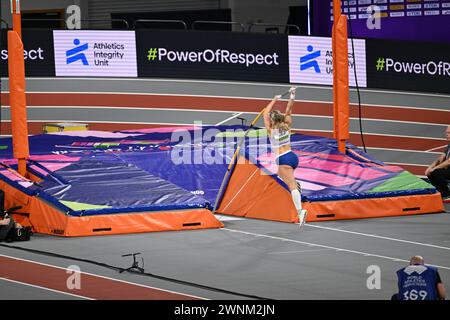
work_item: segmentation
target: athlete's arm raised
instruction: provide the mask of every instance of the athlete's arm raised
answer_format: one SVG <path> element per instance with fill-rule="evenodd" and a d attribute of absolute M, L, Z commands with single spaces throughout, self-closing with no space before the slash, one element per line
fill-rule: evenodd
<path fill-rule="evenodd" d="M 287 105 L 285 115 L 285 121 L 290 127 L 292 123 L 292 116 L 291 118 L 292 108 L 293 107 L 295 100 L 295 92 L 296 88 L 295 87 L 291 87 L 290 91 L 289 89 L 290 97 L 290 98 Z"/>
<path fill-rule="evenodd" d="M 264 123 L 266 127 L 266 128 L 269 132 L 271 129 L 270 115 L 269 114 L 275 104 L 281 97 L 281 95 L 276 95 L 269 104 L 265 107 L 264 112 Z"/>

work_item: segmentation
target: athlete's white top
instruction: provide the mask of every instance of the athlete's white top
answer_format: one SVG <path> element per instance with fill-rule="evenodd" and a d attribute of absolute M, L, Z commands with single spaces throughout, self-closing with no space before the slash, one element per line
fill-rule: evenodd
<path fill-rule="evenodd" d="M 272 129 L 271 131 L 270 140 L 272 147 L 272 148 L 277 149 L 283 146 L 291 144 L 290 143 L 290 130 L 286 131 L 277 129 Z"/>

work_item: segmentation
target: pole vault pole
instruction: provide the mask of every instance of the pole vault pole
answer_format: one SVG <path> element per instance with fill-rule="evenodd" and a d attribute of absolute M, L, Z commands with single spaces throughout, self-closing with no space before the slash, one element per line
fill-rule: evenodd
<path fill-rule="evenodd" d="M 348 44 L 347 21 L 347 17 L 341 14 L 341 0 L 334 0 L 333 5 L 333 10 L 334 20 L 332 32 L 332 44 L 333 66 L 333 102 L 334 124 L 334 137 L 337 141 L 339 151 L 345 154 L 346 150 L 346 142 L 349 138 L 349 82 L 348 59 Z"/>
<path fill-rule="evenodd" d="M 26 107 L 25 82 L 24 50 L 21 38 L 22 31 L 21 24 L 20 0 L 10 0 L 13 21 L 13 30 L 8 32 L 8 66 L 10 93 L 11 127 L 13 146 L 13 155 L 18 161 L 18 173 L 25 177 L 27 173 L 26 166 L 26 160 L 29 156 L 29 146 Z"/>
<path fill-rule="evenodd" d="M 224 186 L 233 165 L 237 156 L 238 155 L 242 145 L 250 130 L 257 122 L 263 113 L 265 109 L 264 107 L 259 114 L 255 117 L 250 126 L 246 131 L 241 139 L 235 152 L 231 160 L 224 177 L 223 179 L 216 198 L 213 210 L 213 214 L 214 213 L 216 212 L 219 200 L 221 197 Z"/>

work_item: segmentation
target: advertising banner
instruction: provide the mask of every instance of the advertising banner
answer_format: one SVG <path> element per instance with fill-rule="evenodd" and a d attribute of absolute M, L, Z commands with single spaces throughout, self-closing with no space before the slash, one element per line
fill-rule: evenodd
<path fill-rule="evenodd" d="M 138 70 L 139 77 L 159 77 L 209 79 L 273 82 L 287 83 L 289 79 L 287 45 L 287 37 L 282 35 L 238 33 L 232 32 L 197 32 L 136 30 Z"/>
<path fill-rule="evenodd" d="M 367 62 L 368 86 L 372 88 L 379 88 L 444 93 L 450 93 L 450 45 L 419 42 L 406 42 L 382 40 L 367 40 Z"/>
<path fill-rule="evenodd" d="M 135 34 L 134 31 L 105 31 L 83 30 L 55 30 L 53 34 L 54 38 L 54 44 L 56 76 L 83 76 L 106 77 L 137 77 L 136 50 Z"/>
<path fill-rule="evenodd" d="M 23 30 L 22 36 L 24 47 L 25 71 L 27 76 L 40 76 L 51 77 L 55 76 L 53 41 L 52 31 L 48 30 Z M 7 30 L 1 30 L 0 67 L 1 77 L 8 77 L 8 61 L 7 38 Z"/>
<path fill-rule="evenodd" d="M 290 83 L 333 85 L 333 70 L 332 47 L 332 38 L 296 36 L 289 36 L 289 57 Z M 348 44 L 349 62 L 349 78 L 350 86 L 355 86 L 356 82 L 355 77 L 355 66 L 358 85 L 361 87 L 367 87 L 366 74 L 366 53 L 365 40 L 354 39 L 354 54 L 352 49 L 351 40 Z"/>

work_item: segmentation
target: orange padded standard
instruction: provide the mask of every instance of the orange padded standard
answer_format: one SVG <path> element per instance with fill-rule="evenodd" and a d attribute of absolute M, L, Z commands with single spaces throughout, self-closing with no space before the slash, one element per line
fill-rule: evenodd
<path fill-rule="evenodd" d="M 337 141 L 339 151 L 345 154 L 345 144 L 349 137 L 349 80 L 348 57 L 348 44 L 347 21 L 347 17 L 341 14 L 340 0 L 334 0 L 334 15 L 335 19 L 332 30 L 332 44 L 333 66 L 333 93 L 334 127 L 334 137 Z"/>
<path fill-rule="evenodd" d="M 25 82 L 24 51 L 22 42 L 18 33 L 14 31 L 8 31 L 8 58 L 9 72 L 10 94 L 10 105 L 13 147 L 13 153 L 15 158 L 19 160 L 18 171 L 21 175 L 25 176 L 26 172 L 26 164 L 25 159 L 29 157 L 29 150 L 28 133 L 26 107 Z"/>
<path fill-rule="evenodd" d="M 298 214 L 292 200 L 292 197 L 289 191 L 281 186 L 273 177 L 266 174 L 259 168 L 255 165 L 242 157 L 240 157 L 238 163 L 232 173 L 226 190 L 217 211 L 219 213 L 237 216 L 286 222 L 298 222 Z"/>

